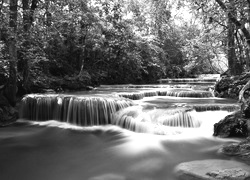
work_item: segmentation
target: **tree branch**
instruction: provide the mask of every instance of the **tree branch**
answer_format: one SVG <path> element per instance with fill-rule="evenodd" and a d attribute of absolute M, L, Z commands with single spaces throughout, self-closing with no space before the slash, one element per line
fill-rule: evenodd
<path fill-rule="evenodd" d="M 228 26 L 214 19 L 212 20 L 218 24 L 223 27 L 228 28 Z"/>

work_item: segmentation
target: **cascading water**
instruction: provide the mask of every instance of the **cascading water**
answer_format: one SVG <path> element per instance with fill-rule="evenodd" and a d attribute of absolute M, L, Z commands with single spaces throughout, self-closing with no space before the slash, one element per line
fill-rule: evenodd
<path fill-rule="evenodd" d="M 54 94 L 47 95 L 35 94 L 33 95 L 29 95 L 23 98 L 21 105 L 20 116 L 21 119 L 27 119 L 39 121 L 53 120 L 57 120 L 83 126 L 100 125 L 110 124 L 111 120 L 112 114 L 119 110 L 127 107 L 133 105 L 132 101 L 122 98 L 112 97 L 112 98 L 80 96 L 58 95 L 52 95 Z"/>
<path fill-rule="evenodd" d="M 142 133 L 147 133 L 161 135 L 171 135 L 180 134 L 192 131 L 199 131 L 199 135 L 205 135 L 209 134 L 210 137 L 213 132 L 213 125 L 231 112 L 223 110 L 215 111 L 204 111 L 198 112 L 194 109 L 190 108 L 182 108 L 184 107 L 179 108 L 169 109 L 163 109 L 143 110 L 142 107 L 133 106 L 121 110 L 115 113 L 112 120 L 112 124 L 116 125 L 122 128 L 127 129 L 131 131 Z"/>
<path fill-rule="evenodd" d="M 153 91 L 136 92 L 130 93 L 132 92 L 124 93 L 119 93 L 118 95 L 119 97 L 123 97 L 134 100 L 139 100 L 145 98 L 143 97 L 161 96 L 167 96 L 182 97 L 186 97 L 201 98 L 205 98 L 214 97 L 214 96 L 213 92 L 209 91 L 206 91 L 180 88 L 176 89 L 177 88 L 164 88 L 166 89 L 161 89 Z"/>
<path fill-rule="evenodd" d="M 223 110 L 230 113 L 240 107 L 236 105 L 220 104 L 211 104 L 173 103 L 169 103 L 167 98 L 163 100 L 168 106 L 167 108 L 156 106 L 152 109 L 145 110 L 143 105 L 134 106 L 136 101 L 131 100 L 140 100 L 141 103 L 144 99 L 150 102 L 150 99 L 178 97 L 177 101 L 189 100 L 193 101 L 203 99 L 203 101 L 214 98 L 212 91 L 194 90 L 191 88 L 156 88 L 149 90 L 148 89 L 135 92 L 127 92 L 111 93 L 114 95 L 68 95 L 46 94 L 48 95 L 37 94 L 29 95 L 23 98 L 21 105 L 20 115 L 21 119 L 27 119 L 39 121 L 55 120 L 81 126 L 110 125 L 112 124 L 131 131 L 143 133 L 162 134 L 162 135 L 173 134 L 180 134 L 180 132 L 184 131 L 183 128 L 199 128 L 203 123 L 203 118 L 197 118 L 197 112 Z"/>
<path fill-rule="evenodd" d="M 211 90 L 207 91 L 207 85 L 213 84 L 216 79 L 206 81 L 204 87 L 198 87 L 203 81 L 199 80 L 172 80 L 173 84 L 143 85 L 130 85 L 102 86 L 91 92 L 79 92 L 72 94 L 36 94 L 25 96 L 22 101 L 20 111 L 20 120 L 12 126 L 1 129 L 0 134 L 0 170 L 1 168 L 0 179 L 23 180 L 31 179 L 36 180 L 77 180 L 81 179 L 88 180 L 123 180 L 127 179 L 134 180 L 177 180 L 174 174 L 174 167 L 181 162 L 206 159 L 230 159 L 217 153 L 218 148 L 224 144 L 235 141 L 231 139 L 212 138 L 213 124 L 232 112 L 240 108 L 237 101 L 215 98 Z"/>

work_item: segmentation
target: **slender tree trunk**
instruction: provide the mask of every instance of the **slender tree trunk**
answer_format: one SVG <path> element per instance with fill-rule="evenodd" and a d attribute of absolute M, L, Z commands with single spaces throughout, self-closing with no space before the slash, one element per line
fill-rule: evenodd
<path fill-rule="evenodd" d="M 243 47 L 244 43 L 245 42 L 240 41 L 239 36 L 237 31 L 235 34 L 235 38 L 237 43 L 237 47 L 239 48 L 237 48 L 239 62 L 241 65 L 243 69 L 244 63 L 244 45 Z"/>
<path fill-rule="evenodd" d="M 35 9 L 37 8 L 38 0 L 32 0 L 31 3 L 31 7 L 30 4 L 30 0 L 22 0 L 23 8 L 23 21 L 24 39 L 25 39 L 23 44 L 25 51 L 24 49 L 23 66 L 23 88 L 27 91 L 25 92 L 30 92 L 30 83 L 29 79 L 30 71 L 29 72 L 30 67 L 29 62 L 29 57 L 26 55 L 28 54 L 31 47 L 30 30 L 31 27 L 34 20 L 34 17 L 33 17 Z"/>
<path fill-rule="evenodd" d="M 9 51 L 9 77 L 8 82 L 6 86 L 5 91 L 4 93 L 9 102 L 12 106 L 15 106 L 16 102 L 17 82 L 17 53 L 16 42 L 17 22 L 17 0 L 10 0 L 10 12 L 9 21 L 10 35 L 8 43 Z"/>
<path fill-rule="evenodd" d="M 24 44 L 23 42 L 24 50 L 24 55 L 22 61 L 23 59 L 23 73 L 22 71 L 23 79 L 23 88 L 25 89 L 26 93 L 29 92 L 29 64 L 27 55 L 30 48 L 30 36 L 29 32 L 30 26 L 30 17 L 29 4 L 29 0 L 22 0 L 23 8 L 23 21 L 24 39 Z"/>
<path fill-rule="evenodd" d="M 83 47 L 83 49 L 80 56 L 81 63 L 81 67 L 77 77 L 80 77 L 82 74 L 84 70 L 85 61 L 86 55 L 86 40 L 88 33 L 88 25 L 87 27 L 86 25 L 85 30 L 82 30 L 82 34 L 84 32 L 85 34 L 82 40 L 81 44 Z"/>
<path fill-rule="evenodd" d="M 247 46 L 246 49 L 246 71 L 249 71 L 250 69 L 250 53 L 249 55 L 250 51 L 250 46 Z M 248 31 L 250 31 L 250 1 L 248 0 Z"/>
<path fill-rule="evenodd" d="M 230 72 L 232 75 L 236 75 L 237 74 L 236 70 L 236 66 L 237 60 L 235 50 L 235 41 L 234 37 L 235 29 L 235 25 L 232 21 L 229 15 L 228 16 L 228 63 L 230 71 Z M 229 4 L 230 4 L 228 9 L 235 17 L 235 11 L 234 0 L 229 0 Z"/>
<path fill-rule="evenodd" d="M 231 74 L 235 75 L 235 63 L 236 59 L 235 48 L 234 33 L 235 27 L 234 29 L 234 25 L 230 19 L 228 19 L 228 33 L 227 37 L 228 43 L 228 63 Z"/>

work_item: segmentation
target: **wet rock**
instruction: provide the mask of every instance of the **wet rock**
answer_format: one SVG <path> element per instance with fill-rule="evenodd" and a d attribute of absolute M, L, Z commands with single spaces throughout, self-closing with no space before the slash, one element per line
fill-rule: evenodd
<path fill-rule="evenodd" d="M 218 97 L 225 98 L 229 98 L 238 99 L 239 93 L 244 86 L 250 79 L 250 73 L 244 73 L 238 76 L 233 76 L 225 75 L 221 77 L 219 81 L 218 80 L 215 86 L 215 95 Z"/>
<path fill-rule="evenodd" d="M 242 104 L 241 109 L 243 114 L 245 118 L 250 118 L 250 100 L 248 100 Z"/>
<path fill-rule="evenodd" d="M 0 94 L 0 126 L 6 126 L 16 121 L 18 117 L 18 113 L 16 109 L 9 105 L 8 101 L 4 96 Z"/>
<path fill-rule="evenodd" d="M 247 122 L 248 120 L 244 118 L 240 110 L 237 112 L 227 116 L 222 120 L 215 124 L 214 125 L 214 134 L 212 135 L 225 138 L 228 137 L 247 137 L 248 135 L 248 124 Z"/>
<path fill-rule="evenodd" d="M 218 151 L 220 152 L 227 155 L 231 156 L 235 156 L 240 158 L 241 159 L 246 163 L 250 165 L 250 137 L 247 138 L 247 139 L 241 142 L 229 144 L 230 145 L 225 145 Z"/>
<path fill-rule="evenodd" d="M 219 96 L 217 97 L 225 98 L 229 96 L 229 95 L 228 91 L 231 86 L 232 82 L 233 84 L 234 79 L 232 77 L 226 76 L 222 76 L 224 77 L 221 77 L 219 81 L 216 82 L 215 89 L 215 95 Z"/>
<path fill-rule="evenodd" d="M 16 121 L 18 116 L 18 112 L 15 109 L 11 107 L 8 107 L 4 106 L 6 107 L 1 107 L 0 110 L 0 126 L 6 126 L 10 124 L 11 124 Z"/>
<path fill-rule="evenodd" d="M 176 176 L 177 176 L 179 180 L 249 180 L 250 178 L 250 166 L 240 162 L 234 161 L 224 160 L 212 159 L 210 160 L 205 160 L 197 161 L 185 162 L 178 165 L 175 169 Z"/>

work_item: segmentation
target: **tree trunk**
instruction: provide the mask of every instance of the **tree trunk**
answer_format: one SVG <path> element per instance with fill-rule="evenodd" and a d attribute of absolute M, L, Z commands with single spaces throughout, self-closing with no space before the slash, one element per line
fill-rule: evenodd
<path fill-rule="evenodd" d="M 15 106 L 16 102 L 17 82 L 17 53 L 16 42 L 17 22 L 17 1 L 19 0 L 10 0 L 10 12 L 9 21 L 10 35 L 8 43 L 9 51 L 9 77 L 8 82 L 6 86 L 5 91 L 4 93 L 9 102 L 12 106 Z"/>
<path fill-rule="evenodd" d="M 246 46 L 248 47 L 245 47 L 246 59 L 246 71 L 248 72 L 250 69 L 250 63 L 249 65 L 250 59 L 250 53 L 249 49 L 250 47 Z"/>
<path fill-rule="evenodd" d="M 231 74 L 234 75 L 236 74 L 235 69 L 236 60 L 235 47 L 235 43 L 234 36 L 235 26 L 234 24 L 228 16 L 228 33 L 227 37 L 228 43 L 228 61 L 229 69 Z M 232 6 L 230 9 L 230 11 L 234 11 Z M 230 4 L 232 4 L 232 0 L 230 0 Z"/>

